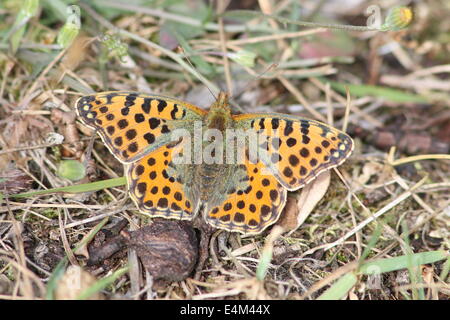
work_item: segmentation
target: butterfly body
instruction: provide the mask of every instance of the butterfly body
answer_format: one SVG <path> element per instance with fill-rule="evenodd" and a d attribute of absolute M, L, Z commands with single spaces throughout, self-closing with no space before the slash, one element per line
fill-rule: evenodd
<path fill-rule="evenodd" d="M 226 129 L 234 126 L 233 120 L 228 102 L 228 96 L 225 92 L 220 92 L 218 97 L 216 101 L 212 104 L 208 112 L 205 116 L 206 124 L 209 129 L 216 129 L 224 133 Z"/>
<path fill-rule="evenodd" d="M 126 173 L 130 195 L 137 205 L 140 211 L 155 217 L 192 220 L 202 211 L 202 218 L 214 227 L 249 234 L 258 234 L 278 219 L 286 201 L 287 190 L 297 190 L 321 173 L 342 163 L 352 151 L 353 143 L 350 137 L 336 129 L 319 122 L 298 117 L 274 113 L 233 115 L 229 107 L 227 94 L 221 92 L 208 111 L 172 98 L 156 95 L 147 95 L 129 92 L 106 92 L 80 98 L 75 108 L 83 123 L 96 130 L 113 155 L 126 166 Z"/>

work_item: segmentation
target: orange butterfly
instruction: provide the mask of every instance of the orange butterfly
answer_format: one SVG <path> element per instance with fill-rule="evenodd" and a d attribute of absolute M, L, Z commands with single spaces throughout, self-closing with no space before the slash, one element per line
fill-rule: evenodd
<path fill-rule="evenodd" d="M 82 122 L 98 132 L 111 153 L 126 166 L 126 175 L 130 194 L 140 211 L 155 217 L 191 220 L 201 211 L 205 220 L 214 227 L 246 234 L 257 234 L 278 220 L 285 205 L 287 192 L 299 189 L 323 172 L 339 165 L 350 155 L 353 149 L 353 141 L 347 134 L 320 122 L 283 114 L 268 113 L 232 115 L 228 103 L 228 95 L 222 92 L 207 111 L 190 104 L 169 97 L 128 92 L 105 92 L 80 98 L 77 102 L 76 111 Z M 194 161 L 185 164 L 175 160 L 179 154 L 188 153 L 188 159 L 199 155 L 198 148 L 180 151 L 179 147 L 190 140 L 174 138 L 174 132 L 181 130 L 194 137 L 199 125 L 203 131 L 207 130 L 225 135 L 225 152 L 229 150 L 230 140 L 226 140 L 231 130 L 253 130 L 266 138 L 257 142 L 258 150 L 264 150 L 256 160 L 250 156 L 251 147 L 245 146 L 244 157 L 240 163 L 226 161 L 224 152 L 218 154 L 213 147 L 211 154 L 214 159 L 225 160 L 220 162 Z M 207 146 L 203 140 L 200 147 Z"/>

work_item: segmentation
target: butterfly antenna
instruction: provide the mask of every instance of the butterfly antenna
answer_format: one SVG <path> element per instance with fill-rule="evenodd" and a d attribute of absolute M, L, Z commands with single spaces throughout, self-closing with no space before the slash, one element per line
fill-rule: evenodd
<path fill-rule="evenodd" d="M 273 69 L 275 69 L 278 67 L 278 63 L 272 63 L 261 73 L 256 76 L 255 78 L 250 80 L 246 83 L 241 91 L 233 95 L 230 99 L 232 99 L 242 94 L 246 91 L 247 91 L 250 86 L 253 82 L 258 80 L 263 77 L 266 73 Z"/>
<path fill-rule="evenodd" d="M 179 51 L 180 49 L 184 56 L 184 57 L 189 65 L 198 72 L 199 72 L 198 69 L 196 69 L 192 63 L 183 47 L 179 46 Z M 205 84 L 206 87 L 211 94 L 214 98 L 216 101 L 217 99 L 217 98 L 211 89 Z"/>

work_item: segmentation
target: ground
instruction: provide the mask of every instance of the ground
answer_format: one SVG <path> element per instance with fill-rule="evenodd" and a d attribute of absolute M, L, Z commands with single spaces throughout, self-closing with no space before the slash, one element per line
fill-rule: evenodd
<path fill-rule="evenodd" d="M 0 1 L 0 149 L 0 299 L 344 299 L 367 300 L 449 299 L 450 156 L 449 3 L 444 1 L 411 2 L 412 9 L 371 6 L 370 13 L 386 22 L 384 31 L 352 30 L 351 25 L 366 26 L 370 1 L 348 1 L 344 11 L 341 1 L 230 1 L 218 1 L 214 7 L 200 1 L 85 1 L 65 10 L 70 1 Z M 278 222 L 260 234 L 248 236 L 170 220 L 152 220 L 138 211 L 126 192 L 123 164 L 116 160 L 95 132 L 82 124 L 75 112 L 75 101 L 82 96 L 109 90 L 135 91 L 173 97 L 207 109 L 219 90 L 231 92 L 233 113 L 279 112 L 322 121 L 347 132 L 356 143 L 352 155 L 340 166 L 327 172 L 300 190 L 288 193 L 287 203 Z M 300 21 L 345 25 L 344 29 L 300 25 Z M 171 271 L 159 263 L 175 258 Z M 206 260 L 198 264 L 198 254 Z M 166 249 L 178 254 L 165 255 Z M 231 12 L 238 9 L 254 13 Z"/>

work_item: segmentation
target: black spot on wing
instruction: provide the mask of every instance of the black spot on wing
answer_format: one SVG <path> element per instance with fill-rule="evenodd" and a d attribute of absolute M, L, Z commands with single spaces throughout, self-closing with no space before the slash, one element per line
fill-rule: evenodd
<path fill-rule="evenodd" d="M 145 112 L 147 114 L 151 113 L 150 112 L 151 107 L 151 103 L 152 99 L 150 98 L 144 98 L 144 102 L 142 103 L 141 107 L 144 113 Z"/>
<path fill-rule="evenodd" d="M 285 123 L 284 134 L 285 136 L 289 136 L 293 131 L 293 125 L 292 121 L 288 120 L 286 120 Z"/>
<path fill-rule="evenodd" d="M 172 119 L 176 119 L 176 114 L 178 111 L 179 110 L 177 104 L 174 104 L 174 105 L 171 112 L 171 117 Z"/>
<path fill-rule="evenodd" d="M 167 102 L 163 100 L 158 100 L 158 110 L 160 113 L 164 111 L 163 110 L 167 107 Z"/>

